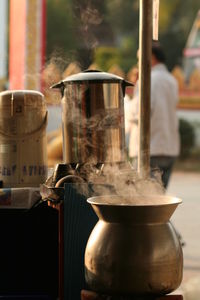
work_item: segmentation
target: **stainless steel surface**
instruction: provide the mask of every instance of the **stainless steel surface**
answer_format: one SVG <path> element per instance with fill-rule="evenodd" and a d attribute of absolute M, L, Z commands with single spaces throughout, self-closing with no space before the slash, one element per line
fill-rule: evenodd
<path fill-rule="evenodd" d="M 1 144 L 0 155 L 0 178 L 3 182 L 3 187 L 38 186 L 46 180 L 47 170 L 46 136 L 47 114 L 46 105 L 43 94 L 37 91 L 23 90 L 11 90 L 0 93 L 0 140 Z"/>
<path fill-rule="evenodd" d="M 139 42 L 139 103 L 140 101 L 139 110 L 139 140 L 138 163 L 138 171 L 141 178 L 145 178 L 149 177 L 150 173 L 150 88 L 151 82 L 150 78 L 151 66 L 152 40 L 152 0 L 140 0 L 140 7 Z"/>
<path fill-rule="evenodd" d="M 98 81 L 74 82 L 65 83 L 64 90 L 64 96 L 62 100 L 63 144 L 64 158 L 64 163 L 83 163 L 87 162 L 94 164 L 108 162 L 117 162 L 124 161 L 125 157 L 125 142 L 124 119 L 123 89 L 125 82 L 109 82 L 104 83 L 101 78 L 100 84 Z"/>
<path fill-rule="evenodd" d="M 172 292 L 180 285 L 182 279 L 183 259 L 181 246 L 174 229 L 169 220 L 181 200 L 170 196 L 160 196 L 129 198 L 121 198 L 121 203 L 119 196 L 107 196 L 103 197 L 95 197 L 88 199 L 99 218 L 99 221 L 92 232 L 87 244 L 85 254 L 85 271 L 86 281 L 92 291 L 113 295 L 145 295 L 149 296 L 156 295 L 163 295 Z"/>
<path fill-rule="evenodd" d="M 99 71 L 100 70 L 85 70 L 85 71 L 69 76 L 57 83 L 52 86 L 52 88 L 60 88 L 63 96 L 63 90 L 66 85 L 71 83 L 76 84 L 85 82 L 90 83 L 120 83 L 122 87 L 123 95 L 124 97 L 125 95 L 125 90 L 126 86 L 131 86 L 134 84 L 130 82 L 125 80 L 121 77 L 111 73 Z"/>

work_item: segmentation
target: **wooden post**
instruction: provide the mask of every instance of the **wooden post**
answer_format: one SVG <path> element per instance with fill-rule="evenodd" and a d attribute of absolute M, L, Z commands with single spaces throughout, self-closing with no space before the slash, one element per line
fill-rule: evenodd
<path fill-rule="evenodd" d="M 151 69 L 152 40 L 152 0 L 140 0 L 140 11 L 139 34 L 139 138 L 138 161 L 138 172 L 140 177 L 145 179 L 149 177 L 150 173 L 150 101 L 151 81 L 150 77 Z"/>

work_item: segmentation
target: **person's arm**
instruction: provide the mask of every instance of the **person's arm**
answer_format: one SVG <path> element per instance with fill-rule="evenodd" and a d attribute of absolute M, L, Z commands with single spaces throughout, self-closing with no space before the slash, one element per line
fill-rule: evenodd
<path fill-rule="evenodd" d="M 139 111 L 139 98 L 138 81 L 135 86 L 133 98 L 130 103 L 129 107 L 127 111 L 127 118 L 128 122 L 133 123 L 139 124 L 138 123 L 138 119 L 139 115 L 138 117 Z"/>

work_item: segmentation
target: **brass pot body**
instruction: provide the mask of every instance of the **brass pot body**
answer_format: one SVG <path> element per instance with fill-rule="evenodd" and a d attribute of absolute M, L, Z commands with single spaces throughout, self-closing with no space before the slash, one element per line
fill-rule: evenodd
<path fill-rule="evenodd" d="M 112 204 L 103 204 L 103 198 L 110 200 L 111 197 L 96 197 L 90 198 L 88 202 L 92 203 L 93 208 L 99 217 L 99 221 L 96 225 L 89 238 L 85 253 L 85 273 L 86 281 L 91 289 L 97 292 L 110 295 L 143 295 L 141 296 L 163 295 L 167 294 L 175 290 L 180 284 L 182 280 L 183 260 L 183 256 L 181 246 L 174 229 L 169 219 L 179 202 L 176 198 L 165 196 L 157 198 L 161 203 L 164 198 L 164 204 L 154 205 L 150 204 L 142 204 L 135 205 L 126 204 L 122 205 Z M 142 199 L 144 203 L 146 199 Z M 113 196 L 113 199 L 117 197 Z"/>

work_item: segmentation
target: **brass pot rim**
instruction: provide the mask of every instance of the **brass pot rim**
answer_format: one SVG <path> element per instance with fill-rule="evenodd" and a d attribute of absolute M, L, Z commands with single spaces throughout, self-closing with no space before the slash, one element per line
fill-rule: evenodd
<path fill-rule="evenodd" d="M 142 207 L 152 207 L 165 206 L 175 204 L 177 205 L 182 203 L 182 199 L 179 198 L 174 196 L 166 195 L 156 195 L 144 196 L 140 195 L 134 196 L 127 195 L 122 196 L 116 195 L 112 195 L 94 196 L 87 199 L 87 202 L 91 204 L 91 205 L 106 206 L 118 206 L 123 207 L 127 206 L 134 207 Z"/>

